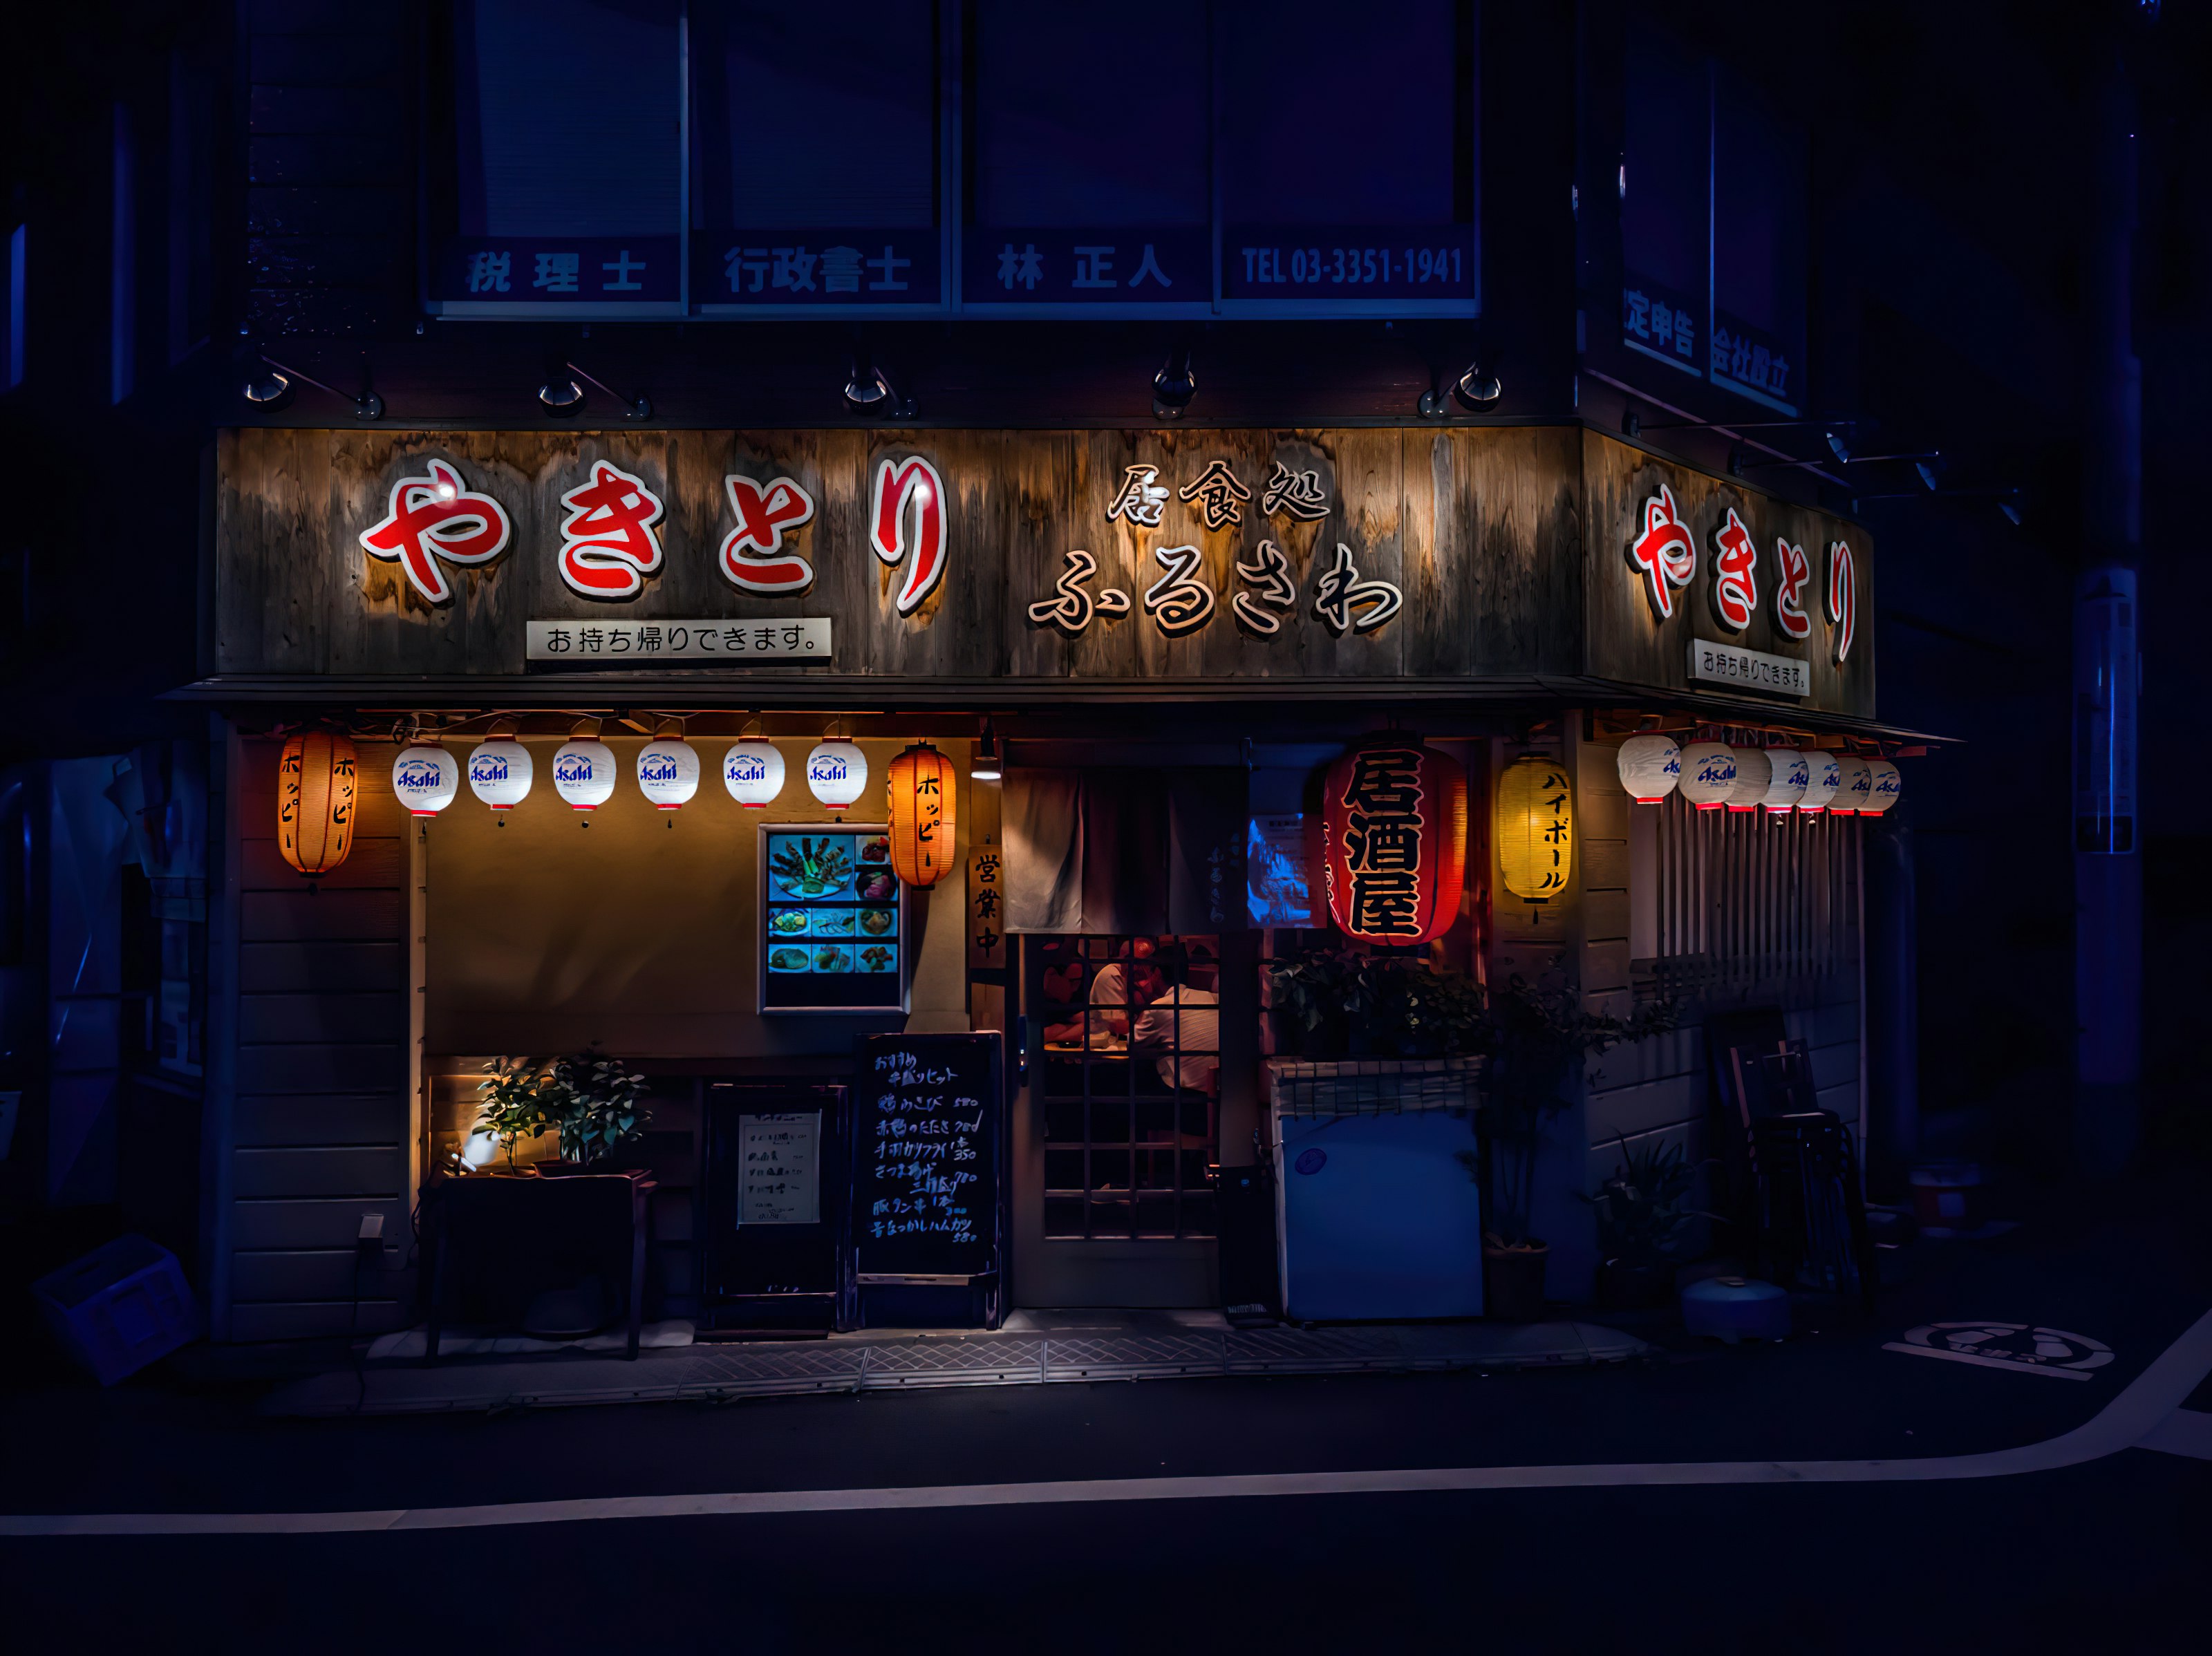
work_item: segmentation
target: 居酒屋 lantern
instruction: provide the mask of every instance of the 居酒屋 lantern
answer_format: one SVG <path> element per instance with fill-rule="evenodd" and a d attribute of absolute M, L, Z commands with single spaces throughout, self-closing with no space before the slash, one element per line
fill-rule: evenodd
<path fill-rule="evenodd" d="M 697 792 L 701 768 L 697 753 L 688 743 L 678 738 L 656 738 L 641 749 L 637 761 L 637 777 L 641 793 L 660 810 L 676 810 L 690 800 Z"/>
<path fill-rule="evenodd" d="M 1898 767 L 1888 760 L 1878 758 L 1869 762 L 1871 777 L 1871 790 L 1861 809 L 1862 814 L 1877 816 L 1884 814 L 1896 804 L 1901 792 L 1901 773 Z"/>
<path fill-rule="evenodd" d="M 860 748 L 848 740 L 825 740 L 810 752 L 805 767 L 808 786 L 818 802 L 833 810 L 844 811 L 858 801 L 865 789 L 869 768 Z"/>
<path fill-rule="evenodd" d="M 533 778 L 533 766 L 528 749 L 518 741 L 495 737 L 480 743 L 471 754 L 466 773 L 472 793 L 495 811 L 508 810 L 528 796 Z"/>
<path fill-rule="evenodd" d="M 951 762 L 927 743 L 908 747 L 892 761 L 887 771 L 888 816 L 890 859 L 894 873 L 907 885 L 923 889 L 933 885 L 952 867 L 956 832 L 955 769 Z"/>
<path fill-rule="evenodd" d="M 1764 800 L 1771 781 L 1771 766 L 1766 752 L 1763 749 L 1742 748 L 1731 749 L 1737 772 L 1725 800 L 1727 809 L 1733 812 L 1749 812 L 1756 810 Z"/>
<path fill-rule="evenodd" d="M 763 738 L 740 740 L 726 751 L 723 763 L 723 776 L 726 790 L 743 808 L 764 809 L 780 795 L 785 778 L 785 762 L 779 749 Z"/>
<path fill-rule="evenodd" d="M 290 737 L 281 753 L 278 773 L 278 838 L 281 854 L 299 873 L 313 878 L 340 866 L 349 853 L 354 830 L 357 786 L 357 760 L 355 747 L 346 737 L 319 731 L 305 731 Z"/>
<path fill-rule="evenodd" d="M 1829 808 L 1832 814 L 1845 816 L 1856 815 L 1865 808 L 1871 794 L 1873 778 L 1870 766 L 1866 761 L 1844 755 L 1839 759 L 1839 784 Z"/>
<path fill-rule="evenodd" d="M 1700 811 L 1723 808 L 1736 777 L 1736 755 L 1725 744 L 1712 740 L 1690 743 L 1681 750 L 1680 790 L 1684 798 Z"/>
<path fill-rule="evenodd" d="M 612 751 L 599 740 L 578 738 L 565 743 L 555 754 L 553 770 L 556 790 L 562 798 L 579 811 L 592 811 L 611 797 L 616 785 L 617 765 Z"/>
<path fill-rule="evenodd" d="M 1323 877 L 1330 913 L 1338 927 L 1356 942 L 1406 947 L 1428 943 L 1444 932 L 1457 917 L 1464 881 L 1468 811 L 1465 773 L 1456 762 L 1413 738 L 1395 735 L 1368 739 L 1334 762 L 1325 777 L 1321 847 Z"/>
<path fill-rule="evenodd" d="M 1808 773 L 1807 789 L 1797 804 L 1801 811 L 1820 812 L 1826 810 L 1841 784 L 1842 775 L 1838 756 L 1834 754 L 1815 750 L 1808 753 Z"/>
<path fill-rule="evenodd" d="M 440 745 L 416 744 L 402 748 L 395 760 L 392 771 L 392 786 L 398 801 L 416 817 L 432 817 L 452 804 L 459 791 L 459 767 L 453 758 Z"/>
<path fill-rule="evenodd" d="M 1663 735 L 1644 734 L 1631 737 L 1622 744 L 1618 755 L 1618 768 L 1623 789 L 1638 804 L 1657 804 L 1675 789 L 1680 775 L 1680 752 L 1675 743 Z"/>
<path fill-rule="evenodd" d="M 1768 814 L 1779 816 L 1791 813 L 1803 796 L 1808 780 L 1809 767 L 1806 755 L 1793 749 L 1774 749 L 1767 751 L 1771 770 L 1769 786 L 1761 803 Z"/>
<path fill-rule="evenodd" d="M 1545 902 L 1565 894 L 1571 870 L 1572 800 L 1566 767 L 1560 761 L 1531 755 L 1515 761 L 1498 779 L 1495 828 L 1502 883 L 1507 891 L 1530 902 Z"/>

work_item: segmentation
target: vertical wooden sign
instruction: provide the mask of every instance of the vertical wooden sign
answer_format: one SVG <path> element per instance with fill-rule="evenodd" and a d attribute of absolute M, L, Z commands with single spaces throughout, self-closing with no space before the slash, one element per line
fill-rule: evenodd
<path fill-rule="evenodd" d="M 973 847 L 969 858 L 967 889 L 967 961 L 969 972 L 1002 969 L 1006 964 L 1005 919 L 1005 863 L 1001 847 L 995 843 Z"/>

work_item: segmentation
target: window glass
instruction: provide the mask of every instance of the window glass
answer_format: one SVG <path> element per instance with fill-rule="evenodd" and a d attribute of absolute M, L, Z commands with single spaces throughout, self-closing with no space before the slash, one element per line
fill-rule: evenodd
<path fill-rule="evenodd" d="M 1773 117 L 1747 85 L 1723 74 L 1715 118 L 1713 375 L 1728 384 L 1793 409 L 1800 400 L 1807 268 L 1808 140 L 1803 128 Z"/>
<path fill-rule="evenodd" d="M 1694 300 L 1696 314 L 1704 312 L 1708 258 L 1710 110 L 1709 73 L 1704 63 L 1667 37 L 1650 29 L 1632 28 L 1625 60 L 1626 101 L 1620 204 L 1623 260 L 1632 286 L 1637 277 L 1660 285 L 1676 299 Z"/>

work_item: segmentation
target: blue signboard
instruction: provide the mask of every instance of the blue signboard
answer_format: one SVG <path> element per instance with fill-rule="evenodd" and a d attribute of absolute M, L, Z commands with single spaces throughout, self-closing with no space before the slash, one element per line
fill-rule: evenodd
<path fill-rule="evenodd" d="M 489 304 L 566 306 L 586 303 L 673 304 L 681 299 L 678 239 L 673 236 L 595 238 L 538 236 L 518 238 L 453 238 L 447 242 L 441 264 L 440 297 L 445 300 Z"/>
<path fill-rule="evenodd" d="M 1711 342 L 1709 370 L 1711 381 L 1785 415 L 1796 414 L 1800 367 L 1777 337 L 1747 325 L 1724 310 L 1716 312 Z"/>
<path fill-rule="evenodd" d="M 1118 227 L 1092 229 L 973 227 L 963 234 L 963 304 L 1187 304 L 1209 306 L 1212 300 L 1210 235 L 1203 227 Z"/>
<path fill-rule="evenodd" d="M 1273 300 L 1472 300 L 1476 291 L 1474 232 L 1468 225 L 1435 226 L 1231 226 L 1223 233 L 1222 290 L 1224 298 Z"/>
<path fill-rule="evenodd" d="M 1704 355 L 1698 347 L 1704 306 L 1701 301 L 1631 271 L 1625 279 L 1621 299 L 1621 341 L 1630 350 L 1657 360 L 1692 376 L 1701 376 Z"/>
<path fill-rule="evenodd" d="M 904 305 L 935 306 L 942 302 L 939 234 L 927 227 L 891 228 L 746 228 L 695 237 L 694 302 L 710 306 L 806 306 L 826 309 Z"/>

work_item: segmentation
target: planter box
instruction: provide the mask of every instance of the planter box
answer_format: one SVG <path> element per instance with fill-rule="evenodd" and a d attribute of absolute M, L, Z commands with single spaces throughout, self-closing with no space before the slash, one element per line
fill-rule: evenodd
<path fill-rule="evenodd" d="M 1296 1116 L 1393 1114 L 1437 1109 L 1468 1110 L 1475 1108 L 1486 1060 L 1480 1057 L 1420 1059 L 1352 1059 L 1328 1062 L 1272 1058 L 1264 1062 L 1269 1103 L 1280 1114 Z"/>

